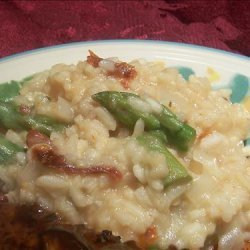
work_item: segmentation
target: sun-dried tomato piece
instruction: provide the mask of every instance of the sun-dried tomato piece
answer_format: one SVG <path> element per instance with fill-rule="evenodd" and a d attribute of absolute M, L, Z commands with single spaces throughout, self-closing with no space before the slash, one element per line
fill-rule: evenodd
<path fill-rule="evenodd" d="M 26 139 L 26 143 L 28 147 L 31 147 L 37 144 L 48 144 L 50 145 L 52 143 L 48 136 L 45 135 L 36 130 L 30 130 L 27 135 Z"/>
<path fill-rule="evenodd" d="M 87 62 L 91 65 L 96 68 L 99 66 L 99 62 L 104 59 L 99 57 L 95 54 L 95 53 L 90 50 L 89 51 L 89 56 L 87 56 Z"/>
<path fill-rule="evenodd" d="M 35 159 L 40 162 L 43 166 L 57 170 L 63 172 L 67 174 L 80 175 L 92 175 L 105 174 L 113 180 L 119 180 L 122 178 L 122 174 L 119 170 L 112 166 L 102 165 L 98 166 L 82 167 L 77 167 L 67 162 L 64 156 L 57 154 L 52 146 L 47 144 L 37 144 L 32 147 L 32 154 Z"/>

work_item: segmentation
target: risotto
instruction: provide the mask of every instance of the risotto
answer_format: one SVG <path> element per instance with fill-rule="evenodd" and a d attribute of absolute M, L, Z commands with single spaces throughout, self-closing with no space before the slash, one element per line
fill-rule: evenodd
<path fill-rule="evenodd" d="M 250 240 L 250 163 L 248 157 L 250 152 L 243 142 L 247 137 L 250 127 L 250 114 L 239 104 L 231 104 L 229 89 L 212 90 L 208 79 L 191 75 L 187 81 L 173 68 L 168 67 L 162 62 L 150 62 L 140 59 L 128 63 L 121 62 L 116 58 L 101 59 L 91 52 L 89 58 L 74 65 L 57 64 L 50 69 L 35 75 L 23 84 L 19 92 L 11 101 L 17 109 L 16 121 L 4 120 L 3 111 L 10 109 L 9 102 L 0 100 L 2 107 L 0 121 L 2 140 L 19 149 L 12 160 L 1 159 L 0 178 L 3 183 L 3 190 L 11 203 L 26 204 L 37 203 L 51 211 L 56 212 L 70 224 L 85 224 L 88 228 L 96 230 L 110 230 L 116 235 L 120 235 L 123 241 L 134 240 L 143 250 L 155 246 L 163 250 L 173 245 L 178 249 L 200 249 L 212 239 L 216 238 L 219 250 L 242 249 L 245 240 Z M 165 111 L 171 121 L 165 120 Z M 172 122 L 177 127 L 172 128 Z M 19 122 L 25 117 L 25 121 Z"/>

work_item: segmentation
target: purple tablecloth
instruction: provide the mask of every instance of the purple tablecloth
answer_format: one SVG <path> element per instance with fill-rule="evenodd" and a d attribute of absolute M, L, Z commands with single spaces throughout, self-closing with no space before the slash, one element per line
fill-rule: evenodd
<path fill-rule="evenodd" d="M 27 50 L 53 45 L 79 41 L 109 39 L 151 39 L 189 43 L 201 45 L 243 54 L 249 56 L 250 54 L 250 0 L 220 0 L 216 1 L 210 0 L 181 0 L 129 1 L 113 1 L 108 0 L 104 1 L 0 1 L 0 57 L 2 57 Z"/>

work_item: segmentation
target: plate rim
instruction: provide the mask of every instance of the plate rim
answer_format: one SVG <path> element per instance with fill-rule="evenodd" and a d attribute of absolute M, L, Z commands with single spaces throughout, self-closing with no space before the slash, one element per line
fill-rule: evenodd
<path fill-rule="evenodd" d="M 250 57 L 244 55 L 231 52 L 224 50 L 214 48 L 210 47 L 193 44 L 177 42 L 157 40 L 153 40 L 123 39 L 108 39 L 106 40 L 99 40 L 83 41 L 66 43 L 48 46 L 38 48 L 24 51 L 16 53 L 0 58 L 0 63 L 4 63 L 24 56 L 42 52 L 44 51 L 48 51 L 61 49 L 75 46 L 79 47 L 85 45 L 92 45 L 96 44 L 97 45 L 113 43 L 115 44 L 117 43 L 132 44 L 153 45 L 153 44 L 157 45 L 175 46 L 181 48 L 187 48 L 194 49 L 200 51 L 217 54 L 218 55 L 228 56 L 232 58 L 239 59 L 245 61 L 249 63 L 250 61 Z"/>

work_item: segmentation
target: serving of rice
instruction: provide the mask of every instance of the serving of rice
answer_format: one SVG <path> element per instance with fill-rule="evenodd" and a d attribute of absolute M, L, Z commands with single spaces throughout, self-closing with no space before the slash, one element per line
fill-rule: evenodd
<path fill-rule="evenodd" d="M 116 235 L 120 235 L 123 240 L 136 240 L 140 246 L 157 245 L 161 250 L 173 245 L 179 248 L 198 249 L 204 246 L 206 239 L 213 235 L 218 236 L 218 249 L 241 249 L 245 240 L 250 239 L 250 161 L 247 156 L 250 152 L 242 141 L 247 138 L 250 127 L 250 114 L 239 104 L 232 104 L 229 99 L 231 93 L 229 89 L 212 90 L 209 81 L 205 78 L 190 76 L 187 82 L 176 69 L 167 67 L 163 62 L 150 62 L 140 59 L 128 63 L 135 68 L 136 76 L 125 86 L 120 79 L 109 73 L 113 71 L 118 58 L 102 59 L 96 67 L 83 60 L 75 65 L 58 64 L 46 71 L 35 75 L 21 90 L 21 94 L 14 99 L 17 104 L 33 107 L 36 113 L 50 116 L 61 122 L 71 124 L 62 132 L 52 132 L 50 139 L 60 155 L 64 156 L 70 163 L 79 168 L 87 168 L 91 166 L 112 166 L 122 173 L 122 178 L 117 181 L 105 174 L 95 175 L 71 175 L 42 166 L 27 153 L 18 153 L 16 162 L 10 166 L 0 168 L 0 178 L 4 183 L 3 189 L 7 194 L 9 201 L 15 203 L 38 203 L 52 211 L 57 212 L 70 223 L 75 224 L 85 223 L 88 228 L 98 230 L 110 230 Z M 162 180 L 170 172 L 164 155 L 155 151 L 150 151 L 138 143 L 136 137 L 144 132 L 145 125 L 141 118 L 137 121 L 132 131 L 120 124 L 110 112 L 92 99 L 92 95 L 104 91 L 116 91 L 131 92 L 148 98 L 148 107 L 138 102 L 131 103 L 140 110 L 157 109 L 159 102 L 172 110 L 178 117 L 196 130 L 196 139 L 186 153 L 181 153 L 170 147 L 169 149 L 185 167 L 193 178 L 190 183 L 164 188 Z M 14 143 L 25 146 L 27 132 L 18 132 L 7 130 L 5 137 Z M 154 229 L 155 234 L 147 245 L 142 239 L 148 231 Z"/>

